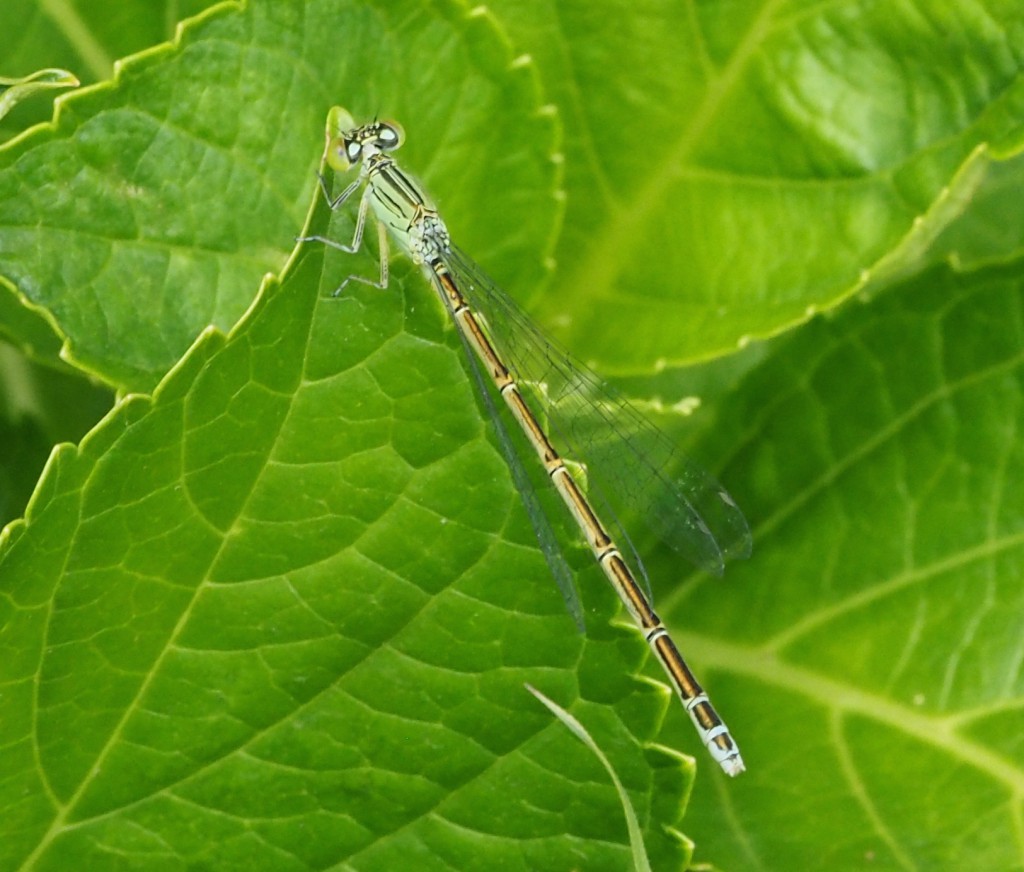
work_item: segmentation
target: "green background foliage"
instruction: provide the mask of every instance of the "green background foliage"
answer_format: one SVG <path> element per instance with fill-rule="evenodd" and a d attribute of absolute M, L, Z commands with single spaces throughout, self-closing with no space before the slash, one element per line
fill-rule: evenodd
<path fill-rule="evenodd" d="M 13 2 L 0 9 L 5 77 L 61 66 L 93 86 L 61 97 L 53 124 L 49 96 L 34 97 L 1 122 L 9 140 L 0 152 L 0 325 L 11 346 L 0 357 L 0 509 L 7 521 L 0 552 L 0 868 L 482 868 L 621 869 L 631 862 L 623 809 L 602 766 L 522 688 L 527 681 L 576 715 L 611 761 L 638 811 L 653 868 L 900 869 L 1022 869 L 1021 625 L 1023 276 L 1020 272 L 1024 19 L 1017 3 L 514 2 L 251 2 L 241 5 Z M 358 118 L 398 117 L 409 135 L 400 157 L 435 194 L 456 240 L 576 354 L 610 376 L 727 485 L 752 522 L 755 554 L 720 580 L 698 576 L 633 523 L 661 611 L 737 735 L 750 771 L 729 781 L 706 758 L 634 634 L 615 620 L 614 598 L 563 520 L 555 522 L 582 588 L 588 633 L 574 633 L 468 380 L 458 343 L 421 275 L 396 259 L 392 287 L 328 294 L 352 270 L 372 274 L 375 261 L 293 244 L 304 227 L 345 237 L 352 218 L 311 206 L 327 108 L 340 102 Z"/>

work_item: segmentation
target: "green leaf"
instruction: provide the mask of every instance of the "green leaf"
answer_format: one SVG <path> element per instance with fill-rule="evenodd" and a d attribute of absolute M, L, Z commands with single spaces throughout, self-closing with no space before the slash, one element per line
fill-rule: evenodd
<path fill-rule="evenodd" d="M 537 87 L 529 66 L 517 66 L 488 17 L 443 4 L 437 9 L 413 2 L 369 6 L 326 0 L 316 3 L 255 4 L 243 14 L 232 4 L 221 5 L 179 32 L 176 42 L 121 62 L 115 82 L 79 92 L 63 104 L 55 126 L 20 139 L 0 153 L 0 268 L 30 302 L 51 312 L 67 344 L 66 356 L 125 390 L 150 389 L 208 323 L 228 330 L 247 308 L 262 274 L 282 267 L 311 198 L 326 109 L 344 95 L 353 114 L 370 117 L 382 105 L 401 117 L 410 135 L 409 158 L 440 178 L 460 177 L 462 184 L 445 202 L 457 216 L 510 190 L 499 215 L 518 229 L 481 249 L 533 253 L 509 272 L 529 286 L 543 273 L 539 264 L 557 216 L 551 213 L 557 167 L 551 162 L 552 124 L 539 114 Z M 365 76 L 379 66 L 382 52 L 404 59 L 385 75 Z M 426 71 L 435 71 L 460 89 L 442 88 Z M 483 228 L 464 235 L 480 239 Z"/>
<path fill-rule="evenodd" d="M 1024 560 L 1024 455 L 1019 438 L 1024 391 L 1024 273 L 1019 262 L 966 275 L 937 268 L 829 321 L 817 320 L 775 348 L 771 361 L 753 375 L 725 412 L 724 436 L 734 447 L 728 478 L 753 521 L 758 551 L 724 586 L 701 584 L 662 603 L 677 624 L 693 611 L 708 617 L 699 632 L 681 640 L 698 662 L 708 667 L 719 706 L 729 711 L 752 777 L 728 795 L 728 827 L 723 827 L 721 791 L 699 781 L 687 827 L 705 855 L 723 866 L 817 869 L 1019 868 L 1021 842 L 1019 794 L 1024 768 L 1018 725 L 1024 708 L 1024 678 L 1020 665 L 1021 567 Z"/>
<path fill-rule="evenodd" d="M 674 837 L 683 787 L 678 758 L 669 784 L 639 746 L 653 738 L 668 698 L 663 690 L 625 677 L 623 659 L 638 663 L 635 641 L 608 626 L 610 595 L 592 598 L 594 631 L 585 638 L 573 630 L 475 403 L 454 341 L 421 280 L 387 295 L 370 288 L 331 298 L 349 262 L 309 245 L 281 285 L 272 282 L 229 338 L 210 330 L 161 384 L 153 399 L 129 397 L 76 449 L 65 445 L 53 459 L 23 523 L 8 528 L 0 571 L 6 597 L 0 666 L 5 694 L 2 866 L 42 869 L 257 865 L 263 868 L 393 868 L 416 857 L 419 868 L 619 867 L 631 854 L 617 794 L 588 752 L 540 712 L 521 685 L 528 679 L 586 715 L 616 752 L 616 766 L 643 814 L 651 852 L 672 868 L 685 862 L 690 844 Z"/>
<path fill-rule="evenodd" d="M 209 0 L 102 0 L 6 0 L 0 7 L 0 32 L 4 33 L 4 66 L 7 73 L 35 70 L 40 67 L 60 67 L 72 71 L 81 82 L 88 84 L 110 78 L 115 60 L 172 37 L 177 20 L 197 13 L 213 4 Z M 52 114 L 52 109 L 42 101 L 32 101 L 21 105 L 0 127 L 0 139 L 5 132 L 17 133 L 34 124 L 45 122 Z"/>
<path fill-rule="evenodd" d="M 918 234 L 932 235 L 954 216 L 946 211 L 920 223 L 941 199 L 960 200 L 955 185 L 973 183 L 959 173 L 980 143 L 1020 143 L 1022 12 L 1013 0 L 984 4 L 847 3 L 841 7 L 712 2 L 685 7 L 661 0 L 605 2 L 597 16 L 590 2 L 498 1 L 490 4 L 537 63 L 565 123 L 567 218 L 556 256 L 562 266 L 557 293 L 537 302 L 545 316 L 562 324 L 559 334 L 570 347 L 603 362 L 604 371 L 635 372 L 657 360 L 673 366 L 736 350 L 736 339 L 772 336 L 850 298 L 876 270 Z M 621 324 L 630 324 L 630 341 L 622 342 Z"/>
<path fill-rule="evenodd" d="M 682 868 L 690 850 L 668 833 L 685 828 L 701 860 L 725 868 L 1020 869 L 1020 542 L 1021 152 L 1024 15 L 1018 2 L 812 4 L 540 1 L 490 4 L 266 0 L 217 8 L 119 68 L 115 81 L 59 99 L 59 119 L 0 151 L 0 271 L 12 281 L 0 304 L 4 335 L 49 364 L 82 366 L 124 393 L 152 388 L 175 366 L 154 402 L 131 397 L 78 448 L 57 449 L 24 524 L 7 531 L 0 570 L 1 701 L 0 847 L 43 868 L 119 866 L 231 865 L 465 868 L 621 868 L 630 862 L 620 806 L 600 767 L 539 714 L 520 686 L 528 679 L 585 721 L 629 789 L 655 868 Z M 742 746 L 749 772 L 729 782 L 702 755 L 685 821 L 678 823 L 689 776 L 657 744 L 701 755 L 685 715 L 661 696 L 631 682 L 643 644 L 606 626 L 611 597 L 583 553 L 571 550 L 588 612 L 586 639 L 574 635 L 480 416 L 438 306 L 412 268 L 394 261 L 395 288 L 319 299 L 350 271 L 374 274 L 374 259 L 307 252 L 227 340 L 210 333 L 182 363 L 182 355 L 210 322 L 228 332 L 251 304 L 262 274 L 281 271 L 308 211 L 327 108 L 341 102 L 358 118 L 397 117 L 409 133 L 400 160 L 434 193 L 458 243 L 585 359 L 628 378 L 620 382 L 729 487 L 755 528 L 755 554 L 721 581 L 699 580 L 625 518 L 655 584 L 658 606 Z M 11 72 L 76 65 L 26 34 Z M 81 4 L 82 32 L 116 58 L 106 4 Z M 173 7 L 148 5 L 157 14 L 124 33 L 170 36 Z M 37 426 L 24 440 L 42 458 L 54 438 Z"/>

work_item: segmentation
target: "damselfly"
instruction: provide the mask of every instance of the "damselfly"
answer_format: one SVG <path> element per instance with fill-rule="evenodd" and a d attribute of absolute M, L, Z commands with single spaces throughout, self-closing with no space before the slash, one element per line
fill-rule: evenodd
<path fill-rule="evenodd" d="M 353 254 L 360 249 L 371 209 L 379 232 L 380 274 L 377 280 L 351 274 L 334 293 L 353 279 L 382 289 L 388 286 L 388 233 L 427 276 L 449 312 L 467 352 L 467 358 L 550 567 L 576 623 L 582 628 L 582 614 L 571 573 L 482 377 L 481 364 L 539 458 L 605 574 L 665 670 L 706 747 L 728 775 L 737 775 L 745 769 L 738 747 L 651 606 L 650 590 L 641 560 L 618 523 L 611 504 L 646 505 L 663 537 L 699 566 L 720 575 L 726 558 L 748 556 L 751 537 L 744 517 L 727 493 L 709 474 L 676 453 L 671 442 L 620 395 L 540 333 L 521 309 L 451 242 L 445 223 L 423 188 L 397 164 L 390 154 L 402 144 L 404 135 L 399 124 L 377 121 L 358 127 L 346 111 L 336 106 L 328 116 L 326 164 L 340 173 L 359 165 L 359 175 L 334 199 L 321 175 L 321 186 L 332 211 L 362 190 L 351 244 L 320 236 L 304 237 Z M 553 443 L 561 441 L 570 449 L 572 458 L 586 464 L 590 498 L 586 497 Z M 549 436 L 523 393 L 526 386 L 542 387 L 553 437 Z M 600 503 L 632 559 L 631 569 L 593 503 Z"/>

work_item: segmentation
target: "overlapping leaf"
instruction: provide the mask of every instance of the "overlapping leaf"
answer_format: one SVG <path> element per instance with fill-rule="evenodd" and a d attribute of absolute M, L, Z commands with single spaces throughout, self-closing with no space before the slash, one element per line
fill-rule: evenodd
<path fill-rule="evenodd" d="M 461 245 L 524 301 L 532 295 L 573 350 L 607 368 L 658 376 L 632 378 L 629 390 L 657 399 L 703 393 L 695 448 L 742 503 L 756 533 L 754 558 L 722 581 L 686 586 L 674 557 L 639 537 L 661 606 L 740 740 L 751 771 L 734 783 L 703 766 L 685 826 L 704 859 L 732 868 L 1018 868 L 1021 851 L 1020 476 L 1021 275 L 1019 222 L 1022 20 L 1016 4 L 699 4 L 496 3 L 493 16 L 455 4 L 316 2 L 223 7 L 166 47 L 124 65 L 115 84 L 64 103 L 59 125 L 0 154 L 0 262 L 14 289 L 2 302 L 6 333 L 48 360 L 60 344 L 120 388 L 151 387 L 208 321 L 228 329 L 249 303 L 261 273 L 282 267 L 309 202 L 324 113 L 330 104 L 399 117 L 411 134 L 402 161 L 428 181 Z M 437 868 L 616 866 L 629 862 L 620 810 L 603 775 L 527 702 L 520 682 L 547 677 L 606 749 L 640 809 L 656 869 L 677 867 L 688 853 L 657 828 L 676 825 L 681 788 L 676 761 L 649 752 L 645 768 L 627 738 L 650 738 L 658 709 L 622 674 L 640 647 L 589 616 L 587 641 L 573 635 L 477 413 L 437 309 L 411 272 L 401 297 L 366 291 L 330 302 L 317 295 L 353 267 L 309 253 L 227 341 L 210 334 L 150 401 L 131 399 L 77 449 L 61 449 L 36 496 L 30 522 L 9 534 L 0 575 L 4 596 L 6 850 L 48 864 L 130 858 L 144 868 L 260 859 L 282 869 L 350 860 L 352 868 L 390 868 L 413 857 Z M 552 240 L 560 164 L 565 166 L 566 222 L 556 242 L 558 269 L 543 301 L 540 263 Z M 790 327 L 791 333 L 694 373 L 675 366 Z M 661 742 L 692 749 L 685 718 L 672 707 Z M 610 607 L 592 570 L 584 601 Z M 555 116 L 564 126 L 564 160 L 556 161 Z"/>

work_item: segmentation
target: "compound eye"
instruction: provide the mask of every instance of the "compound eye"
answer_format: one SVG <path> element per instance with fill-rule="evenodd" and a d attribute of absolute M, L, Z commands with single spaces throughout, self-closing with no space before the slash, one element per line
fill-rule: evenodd
<path fill-rule="evenodd" d="M 331 139 L 328 146 L 326 160 L 329 167 L 338 172 L 345 172 L 360 159 L 362 147 L 360 143 L 342 136 L 338 136 Z"/>
<path fill-rule="evenodd" d="M 385 121 L 379 123 L 378 142 L 379 147 L 383 150 L 391 150 L 399 148 L 403 144 L 405 137 L 404 130 L 401 125 L 393 121 Z"/>

